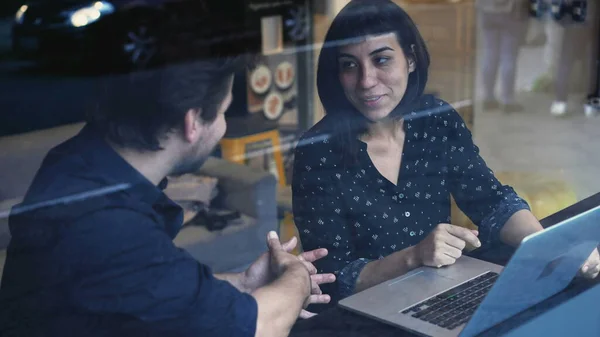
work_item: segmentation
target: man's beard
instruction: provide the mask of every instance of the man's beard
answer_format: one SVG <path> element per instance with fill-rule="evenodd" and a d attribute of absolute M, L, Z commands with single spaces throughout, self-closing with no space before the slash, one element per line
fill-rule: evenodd
<path fill-rule="evenodd" d="M 197 152 L 189 155 L 184 159 L 175 167 L 173 169 L 169 175 L 172 176 L 179 176 L 190 173 L 194 173 L 198 172 L 203 165 L 208 159 L 210 155 L 214 150 L 216 146 L 207 151 L 201 151 L 200 154 Z"/>

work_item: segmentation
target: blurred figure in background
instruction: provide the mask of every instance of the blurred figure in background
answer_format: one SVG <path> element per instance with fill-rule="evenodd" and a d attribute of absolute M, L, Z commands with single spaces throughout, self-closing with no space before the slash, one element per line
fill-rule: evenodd
<path fill-rule="evenodd" d="M 493 110 L 499 108 L 506 112 L 515 112 L 523 110 L 522 106 L 515 101 L 515 84 L 518 53 L 526 35 L 528 19 L 527 7 L 529 2 L 525 0 L 477 0 L 476 4 L 478 19 L 478 29 L 481 33 L 482 53 L 482 59 L 480 63 L 480 69 L 483 81 L 483 104 L 484 110 Z M 495 86 L 498 73 L 500 74 L 501 87 L 499 100 L 495 98 Z"/>
<path fill-rule="evenodd" d="M 596 59 L 598 23 L 596 12 L 596 1 L 587 1 L 587 15 L 577 20 L 572 13 L 572 9 L 565 10 L 565 14 L 558 20 L 549 15 L 545 15 L 540 19 L 545 28 L 546 42 L 544 49 L 544 71 L 533 83 L 532 90 L 536 92 L 550 92 L 553 100 L 550 110 L 551 114 L 558 117 L 565 116 L 570 110 L 568 103 L 569 92 L 587 93 L 594 88 L 595 80 L 594 63 Z M 566 8 L 571 8 L 573 0 L 565 0 L 563 4 Z"/>

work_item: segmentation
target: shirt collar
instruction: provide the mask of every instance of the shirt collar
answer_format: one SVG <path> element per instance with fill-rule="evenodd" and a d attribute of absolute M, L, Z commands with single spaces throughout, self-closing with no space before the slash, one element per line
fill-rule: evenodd
<path fill-rule="evenodd" d="M 80 152 L 82 157 L 94 168 L 95 174 L 100 173 L 103 178 L 115 184 L 126 184 L 130 185 L 127 191 L 128 194 L 146 203 L 154 204 L 168 198 L 163 192 L 167 184 L 167 178 L 164 179 L 156 186 L 122 158 L 104 139 L 102 135 L 92 126 L 88 124 L 80 132 L 77 137 L 79 145 L 87 148 Z"/>

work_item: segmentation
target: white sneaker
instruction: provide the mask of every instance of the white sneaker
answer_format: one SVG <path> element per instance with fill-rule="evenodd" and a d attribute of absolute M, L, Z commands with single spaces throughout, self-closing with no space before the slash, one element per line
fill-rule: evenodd
<path fill-rule="evenodd" d="M 566 115 L 567 111 L 567 103 L 563 101 L 556 101 L 552 103 L 550 111 L 553 116 L 560 117 Z"/>
<path fill-rule="evenodd" d="M 592 118 L 596 117 L 600 115 L 600 111 L 597 108 L 589 106 L 590 105 L 585 105 L 584 109 L 584 113 L 587 118 Z"/>
<path fill-rule="evenodd" d="M 600 98 L 595 98 L 590 100 L 585 104 L 584 105 L 584 113 L 586 117 L 591 118 L 595 117 L 600 116 Z"/>

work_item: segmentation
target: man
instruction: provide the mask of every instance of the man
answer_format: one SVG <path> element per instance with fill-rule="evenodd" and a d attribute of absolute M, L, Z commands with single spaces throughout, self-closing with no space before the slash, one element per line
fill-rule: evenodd
<path fill-rule="evenodd" d="M 22 204 L 14 208 L 10 220 L 12 239 L 8 250 L 0 294 L 0 336 L 286 336 L 299 316 L 303 318 L 311 316 L 304 308 L 313 303 L 327 303 L 330 297 L 321 294 L 319 284 L 334 281 L 333 274 L 317 274 L 311 262 L 326 255 L 325 249 L 307 252 L 298 257 L 290 254 L 296 243 L 295 239 L 282 245 L 274 232 L 268 235 L 268 251 L 243 273 L 212 275 L 208 267 L 200 264 L 184 251 L 175 247 L 172 241 L 182 225 L 182 210 L 162 192 L 167 177 L 196 171 L 217 145 L 226 130 L 224 114 L 231 102 L 233 75 L 238 62 L 229 58 L 195 61 L 193 52 L 180 43 L 167 57 L 171 64 L 163 68 L 113 79 L 98 110 L 79 134 L 50 151 L 43 162 Z"/>

